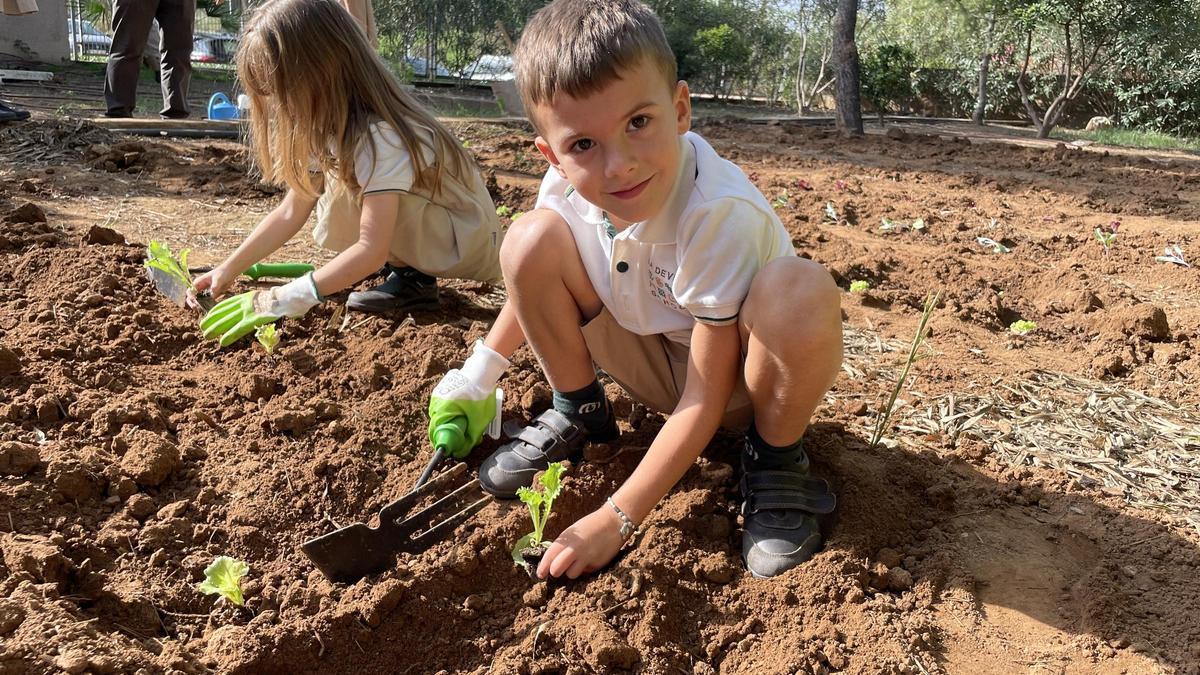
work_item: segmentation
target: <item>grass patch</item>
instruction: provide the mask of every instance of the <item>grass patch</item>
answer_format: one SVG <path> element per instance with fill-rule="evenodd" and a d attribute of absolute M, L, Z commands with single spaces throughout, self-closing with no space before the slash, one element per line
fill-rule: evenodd
<path fill-rule="evenodd" d="M 1133 148 L 1196 151 L 1200 151 L 1200 139 L 1176 136 L 1167 133 L 1118 128 L 1090 131 L 1061 129 L 1052 132 L 1051 137 L 1069 141 L 1082 139 L 1101 144 Z"/>

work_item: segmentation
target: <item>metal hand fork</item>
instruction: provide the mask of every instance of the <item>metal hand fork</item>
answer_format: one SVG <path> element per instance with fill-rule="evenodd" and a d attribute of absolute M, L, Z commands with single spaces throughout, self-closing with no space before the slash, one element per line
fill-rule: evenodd
<path fill-rule="evenodd" d="M 466 464 L 457 464 L 451 469 L 415 489 L 403 497 L 384 506 L 379 513 L 379 527 L 372 528 L 360 522 L 310 540 L 302 544 L 302 550 L 326 577 L 335 582 L 352 583 L 367 575 L 382 571 L 392 565 L 397 554 L 402 552 L 417 553 L 426 550 L 449 535 L 458 526 L 493 500 L 490 495 L 468 502 L 481 492 L 477 478 L 467 482 L 425 509 L 409 514 L 413 506 L 423 498 L 456 482 L 467 470 Z M 435 523 L 435 519 L 447 513 L 453 514 Z"/>

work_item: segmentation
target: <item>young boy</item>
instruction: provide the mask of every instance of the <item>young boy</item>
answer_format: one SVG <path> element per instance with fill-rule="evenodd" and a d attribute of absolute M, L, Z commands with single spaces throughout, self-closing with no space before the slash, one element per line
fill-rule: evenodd
<path fill-rule="evenodd" d="M 613 414 L 594 370 L 598 364 L 637 401 L 670 415 L 633 474 L 604 504 L 566 529 L 548 550 L 537 570 L 540 576 L 578 576 L 606 565 L 642 520 L 685 473 L 721 426 L 748 429 L 742 458 L 743 556 L 750 571 L 757 577 L 773 577 L 809 559 L 822 543 L 814 514 L 831 512 L 835 501 L 825 481 L 810 477 L 801 438 L 812 414 L 840 368 L 842 352 L 839 292 L 821 265 L 796 256 L 788 234 L 764 197 L 736 166 L 724 160 L 699 136 L 691 132 L 688 84 L 676 79 L 675 60 L 656 15 L 638 0 L 556 0 L 538 12 L 525 29 L 516 54 L 518 87 L 537 133 L 535 144 L 550 164 L 535 208 L 512 225 L 501 248 L 501 263 L 509 298 L 491 331 L 460 370 L 451 371 L 434 391 L 430 410 L 433 421 L 466 413 L 472 440 L 491 418 L 486 400 L 514 350 L 527 338 L 553 388 L 553 406 L 482 464 L 479 477 L 486 491 L 509 498 L 550 462 L 579 457 L 585 441 L 609 441 L 618 435 Z"/>

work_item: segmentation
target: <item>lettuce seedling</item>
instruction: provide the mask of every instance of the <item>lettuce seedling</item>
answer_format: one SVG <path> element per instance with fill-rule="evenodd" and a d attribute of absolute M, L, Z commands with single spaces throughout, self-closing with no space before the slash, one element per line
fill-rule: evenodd
<path fill-rule="evenodd" d="M 280 341 L 280 337 L 273 323 L 269 323 L 257 327 L 255 331 L 255 338 L 261 344 L 268 354 L 272 354 L 274 350 Z"/>
<path fill-rule="evenodd" d="M 187 265 L 187 259 L 191 249 L 183 249 L 177 258 L 166 244 L 152 240 L 148 246 L 147 257 L 144 263 L 145 267 L 158 269 L 177 279 L 182 285 L 188 288 L 192 288 L 192 280 Z"/>
<path fill-rule="evenodd" d="M 496 208 L 495 212 L 497 216 L 504 217 L 512 215 L 512 209 L 506 205 L 502 204 Z"/>
<path fill-rule="evenodd" d="M 246 563 L 227 556 L 218 556 L 204 571 L 206 579 L 197 586 L 198 590 L 205 594 L 215 594 L 238 606 L 243 605 L 244 601 L 241 587 L 240 579 L 248 574 L 249 568 Z"/>
<path fill-rule="evenodd" d="M 1037 324 L 1033 321 L 1021 319 L 1011 323 L 1009 327 L 1010 332 L 1016 335 L 1023 336 L 1033 331 L 1037 328 Z"/>
<path fill-rule="evenodd" d="M 976 239 L 978 244 L 985 247 L 990 247 L 993 253 L 1009 253 L 1011 249 L 1008 247 L 990 238 L 981 236 Z"/>
<path fill-rule="evenodd" d="M 775 209 L 786 209 L 790 206 L 788 191 L 785 189 L 781 195 L 777 196 L 772 203 L 772 207 Z"/>
<path fill-rule="evenodd" d="M 561 463 L 555 462 L 549 465 L 539 479 L 543 489 L 539 491 L 526 487 L 519 488 L 517 496 L 529 509 L 533 523 L 534 530 L 520 538 L 515 544 L 512 550 L 513 562 L 529 570 L 529 564 L 525 561 L 522 551 L 532 548 L 548 548 L 549 542 L 543 541 L 544 529 L 554 501 L 561 490 L 561 476 L 565 469 Z"/>
<path fill-rule="evenodd" d="M 868 281 L 864 280 L 855 280 L 850 283 L 849 290 L 851 293 L 858 294 L 864 293 L 871 288 Z"/>
<path fill-rule="evenodd" d="M 1115 243 L 1117 237 L 1120 224 L 1120 220 L 1114 220 L 1104 227 L 1096 227 L 1094 231 L 1095 238 L 1102 244 L 1104 251 L 1104 255 L 1108 256 L 1111 248 Z"/>
<path fill-rule="evenodd" d="M 841 224 L 842 220 L 833 202 L 827 202 L 824 211 L 824 216 L 826 221 L 836 224 Z"/>
<path fill-rule="evenodd" d="M 1187 268 L 1193 267 L 1186 260 L 1183 251 L 1179 245 L 1172 245 L 1165 248 L 1163 255 L 1154 257 L 1156 261 L 1172 263 Z"/>

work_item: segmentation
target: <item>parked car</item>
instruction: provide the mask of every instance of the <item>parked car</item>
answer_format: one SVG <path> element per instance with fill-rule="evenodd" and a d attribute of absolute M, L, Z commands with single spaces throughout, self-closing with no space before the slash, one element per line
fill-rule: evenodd
<path fill-rule="evenodd" d="M 514 64 L 512 57 L 504 55 L 482 55 L 474 62 L 466 67 L 463 72 L 463 78 L 478 81 L 505 81 L 515 79 L 513 68 Z"/>
<path fill-rule="evenodd" d="M 226 33 L 196 33 L 193 42 L 193 49 L 191 58 L 192 62 L 225 64 L 232 63 L 235 54 L 238 46 L 238 36 Z"/>
<path fill-rule="evenodd" d="M 69 46 L 73 54 L 84 55 L 93 55 L 108 56 L 113 42 L 112 37 L 99 30 L 92 22 L 82 19 L 67 19 L 67 31 Z"/>
<path fill-rule="evenodd" d="M 403 60 L 406 65 L 411 69 L 413 77 L 424 78 L 428 76 L 428 60 L 422 57 L 412 56 L 406 56 Z M 450 73 L 443 65 L 439 64 L 435 68 L 435 77 L 451 77 Z"/>

